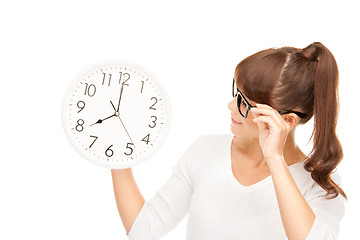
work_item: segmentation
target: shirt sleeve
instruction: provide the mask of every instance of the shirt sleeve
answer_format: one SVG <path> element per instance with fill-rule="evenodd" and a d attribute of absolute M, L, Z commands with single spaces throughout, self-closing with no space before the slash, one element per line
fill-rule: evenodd
<path fill-rule="evenodd" d="M 339 194 L 336 198 L 332 199 L 328 199 L 324 197 L 324 190 L 317 184 L 317 193 L 314 198 L 310 199 L 308 202 L 316 216 L 316 218 L 306 240 L 332 240 L 337 239 L 339 230 L 339 224 L 345 213 L 345 198 Z M 332 174 L 332 178 L 340 187 L 340 177 L 336 174 Z"/>
<path fill-rule="evenodd" d="M 192 177 L 194 169 L 194 163 L 195 157 L 198 147 L 200 144 L 200 136 L 184 153 L 177 164 L 172 168 L 173 174 L 161 189 L 156 191 L 156 193 L 150 200 L 146 201 L 134 222 L 128 235 L 126 236 L 131 240 L 149 240 L 158 239 L 164 236 L 182 220 L 188 211 L 193 190 L 193 181 Z"/>

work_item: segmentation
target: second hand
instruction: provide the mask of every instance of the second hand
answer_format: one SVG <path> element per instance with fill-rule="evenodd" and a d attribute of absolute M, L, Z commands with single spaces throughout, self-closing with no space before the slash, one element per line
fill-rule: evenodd
<path fill-rule="evenodd" d="M 135 147 L 136 147 L 126 128 L 121 119 L 119 115 L 119 112 L 117 112 L 116 109 L 111 100 L 110 101 L 110 102 L 116 112 L 115 115 L 116 116 L 118 117 L 122 124 L 127 134 L 131 141 L 134 146 Z"/>

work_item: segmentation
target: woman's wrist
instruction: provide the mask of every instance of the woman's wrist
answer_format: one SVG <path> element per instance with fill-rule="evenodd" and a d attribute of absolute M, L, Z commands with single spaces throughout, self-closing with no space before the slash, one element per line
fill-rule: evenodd
<path fill-rule="evenodd" d="M 282 166 L 287 166 L 286 162 L 283 155 L 274 155 L 274 156 L 267 158 L 266 159 L 267 164 L 270 170 L 271 174 L 276 170 L 280 168 Z"/>

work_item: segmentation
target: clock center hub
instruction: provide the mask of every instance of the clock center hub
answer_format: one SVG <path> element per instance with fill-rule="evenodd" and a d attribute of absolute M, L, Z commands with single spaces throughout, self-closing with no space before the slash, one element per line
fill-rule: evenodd
<path fill-rule="evenodd" d="M 117 117 L 119 116 L 119 112 L 116 111 L 115 114 L 116 118 Z"/>

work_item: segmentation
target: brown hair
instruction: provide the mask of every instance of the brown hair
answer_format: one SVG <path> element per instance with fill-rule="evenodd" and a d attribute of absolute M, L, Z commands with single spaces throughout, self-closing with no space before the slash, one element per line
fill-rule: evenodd
<path fill-rule="evenodd" d="M 338 93 L 338 71 L 337 64 L 333 55 L 321 42 L 315 42 L 303 49 L 291 47 L 272 48 L 261 51 L 246 58 L 237 65 L 235 72 L 235 80 L 237 85 L 249 99 L 256 102 L 269 105 L 275 109 L 280 110 L 292 110 L 307 114 L 307 117 L 301 119 L 298 124 L 306 124 L 314 115 L 314 128 L 310 140 L 313 138 L 313 148 L 305 162 L 304 167 L 311 175 L 314 181 L 318 183 L 327 193 L 328 198 L 333 198 L 337 197 L 339 193 L 346 198 L 346 194 L 331 178 L 331 174 L 343 158 L 343 154 L 342 147 L 336 134 L 336 128 L 339 104 Z"/>

